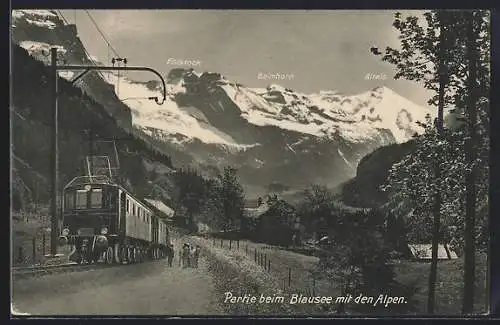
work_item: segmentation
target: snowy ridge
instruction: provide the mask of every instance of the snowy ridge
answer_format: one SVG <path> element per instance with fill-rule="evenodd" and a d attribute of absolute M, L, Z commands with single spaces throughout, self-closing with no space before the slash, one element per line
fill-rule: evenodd
<path fill-rule="evenodd" d="M 49 55 L 51 47 L 57 47 L 57 52 L 63 55 L 67 52 L 63 46 L 41 42 L 29 41 L 23 41 L 19 43 L 19 46 L 25 49 L 31 56 L 44 63 L 48 65 L 50 64 L 50 57 Z M 58 75 L 63 78 L 69 80 L 74 76 L 74 72 L 70 71 L 59 71 Z"/>
<path fill-rule="evenodd" d="M 240 114 L 248 123 L 259 126 L 272 125 L 282 129 L 319 137 L 341 137 L 350 142 L 361 143 L 368 141 L 377 141 L 382 139 L 381 130 L 389 130 L 397 143 L 408 141 L 415 133 L 420 133 L 424 130 L 415 122 L 424 122 L 427 114 L 434 115 L 431 110 L 417 105 L 397 94 L 387 87 L 380 87 L 358 95 L 350 96 L 341 95 L 334 91 L 322 91 L 312 94 L 300 93 L 273 83 L 266 88 L 249 88 L 230 82 L 221 75 L 215 85 L 224 91 L 231 100 L 240 109 Z M 159 96 L 159 92 L 148 89 L 144 84 L 130 81 L 125 78 L 120 78 L 120 96 L 133 111 L 133 125 L 161 130 L 166 134 L 181 135 L 188 141 L 198 139 L 204 143 L 219 144 L 243 148 L 254 146 L 259 144 L 239 144 L 227 134 L 209 124 L 200 111 L 195 112 L 185 107 L 180 107 L 175 100 L 176 94 L 187 93 L 186 86 L 190 82 L 181 77 L 172 84 L 167 85 L 168 100 L 161 107 L 145 98 L 153 96 Z M 118 79 L 115 74 L 109 74 L 110 78 L 108 82 L 116 85 Z M 189 70 L 189 75 L 198 78 L 204 74 Z M 219 75 L 214 72 L 209 75 Z"/>
<path fill-rule="evenodd" d="M 153 101 L 147 98 L 160 96 L 160 92 L 148 89 L 144 84 L 130 81 L 125 77 L 119 77 L 113 73 L 108 74 L 104 73 L 108 83 L 115 85 L 115 89 L 119 97 L 132 111 L 132 120 L 133 124 L 147 129 L 154 129 L 161 130 L 164 134 L 177 135 L 182 135 L 188 141 L 196 139 L 208 144 L 220 144 L 242 149 L 258 145 L 259 144 L 239 144 L 228 135 L 218 130 L 199 117 L 179 107 L 173 98 L 174 94 L 185 92 L 185 88 L 180 84 L 167 84 L 167 98 L 164 104 L 160 106 Z M 119 81 L 119 87 L 116 86 Z"/>
<path fill-rule="evenodd" d="M 434 115 L 431 110 L 419 106 L 400 96 L 388 88 L 377 88 L 371 91 L 355 96 L 346 96 L 340 95 L 333 91 L 322 91 L 316 94 L 306 94 L 293 91 L 274 84 L 265 89 L 246 89 L 229 83 L 225 85 L 220 86 L 240 109 L 242 115 L 249 123 L 261 126 L 266 125 L 273 125 L 283 129 L 299 132 L 320 137 L 338 135 L 352 142 L 361 142 L 379 137 L 379 129 L 390 130 L 396 141 L 400 143 L 408 140 L 415 134 L 423 131 L 415 121 L 424 122 L 426 114 Z"/>
<path fill-rule="evenodd" d="M 12 10 L 12 21 L 14 22 L 24 17 L 24 21 L 29 24 L 35 25 L 42 28 L 54 29 L 58 26 L 53 20 L 58 18 L 57 14 L 50 10 Z"/>
<path fill-rule="evenodd" d="M 351 113 L 360 118 L 368 120 L 376 127 L 390 130 L 398 143 L 404 142 L 408 140 L 416 133 L 421 133 L 422 129 L 416 125 L 416 121 L 425 122 L 427 114 L 434 117 L 435 113 L 431 110 L 415 104 L 386 87 L 379 87 L 369 92 L 356 96 L 350 96 L 351 102 L 357 105 L 345 106 Z"/>
<path fill-rule="evenodd" d="M 62 46 L 54 44 L 50 44 L 42 42 L 30 41 L 23 41 L 19 43 L 19 46 L 27 50 L 30 55 L 35 56 L 39 61 L 41 56 L 46 59 L 40 60 L 45 63 L 51 61 L 48 59 L 50 51 L 51 47 L 56 47 L 58 53 L 65 54 L 67 50 Z"/>
<path fill-rule="evenodd" d="M 57 17 L 57 15 L 54 11 L 50 10 L 28 10 L 25 9 L 21 10 L 13 10 L 12 12 L 12 16 L 15 17 L 22 17 L 25 15 L 38 17 L 44 19 Z"/>

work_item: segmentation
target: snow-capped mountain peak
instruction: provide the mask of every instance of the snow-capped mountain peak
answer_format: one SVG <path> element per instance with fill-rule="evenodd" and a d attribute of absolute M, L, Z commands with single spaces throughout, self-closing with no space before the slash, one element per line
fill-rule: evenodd
<path fill-rule="evenodd" d="M 271 84 L 265 88 L 248 88 L 226 79 L 220 74 L 212 72 L 199 73 L 191 69 L 175 69 L 169 75 L 167 89 L 169 98 L 163 106 L 157 106 L 154 102 L 138 101 L 126 103 L 135 111 L 133 123 L 140 126 L 155 128 L 168 133 L 174 132 L 182 135 L 187 139 L 196 139 L 206 143 L 217 143 L 229 145 L 240 145 L 230 140 L 230 136 L 219 137 L 225 132 L 219 129 L 216 135 L 207 129 L 205 114 L 203 109 L 190 107 L 185 102 L 200 96 L 223 96 L 233 104 L 231 108 L 225 107 L 220 101 L 210 105 L 211 110 L 221 112 L 232 108 L 247 123 L 257 126 L 272 126 L 282 129 L 319 137 L 341 136 L 350 141 L 359 143 L 379 138 L 381 129 L 388 130 L 396 142 L 405 142 L 415 134 L 423 131 L 416 121 L 424 122 L 427 114 L 433 115 L 429 109 L 415 104 L 386 87 L 379 87 L 357 95 L 346 96 L 334 91 L 322 91 L 311 94 L 300 93 L 276 84 Z M 120 82 L 120 97 L 145 97 L 157 96 L 159 92 L 147 88 L 144 84 L 136 83 L 134 88 L 129 80 L 122 78 Z M 193 124 L 205 131 L 193 132 Z M 190 120 L 190 123 L 180 123 L 180 120 Z M 117 79 L 108 81 L 115 85 Z M 246 143 L 242 145 L 256 145 Z"/>

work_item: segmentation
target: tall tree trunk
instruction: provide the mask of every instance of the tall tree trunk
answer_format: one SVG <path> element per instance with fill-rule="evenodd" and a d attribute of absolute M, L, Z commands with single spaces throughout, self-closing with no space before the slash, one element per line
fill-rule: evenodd
<path fill-rule="evenodd" d="M 477 110 L 478 96 L 476 87 L 477 83 L 477 67 L 478 55 L 476 45 L 477 36 L 474 27 L 474 12 L 466 12 L 467 44 L 468 77 L 467 82 L 468 93 L 467 112 L 467 120 L 469 135 L 465 147 L 465 152 L 468 169 L 466 176 L 466 197 L 465 236 L 464 283 L 462 314 L 469 314 L 473 312 L 474 298 L 475 274 L 475 221 L 476 199 L 477 194 L 476 185 L 476 152 L 477 136 L 476 132 L 477 118 Z"/>
<path fill-rule="evenodd" d="M 441 181 L 441 169 L 439 156 L 438 154 L 435 163 L 435 184 L 436 186 L 434 195 L 433 218 L 432 243 L 432 251 L 431 264 L 428 287 L 428 303 L 427 310 L 429 314 L 434 314 L 435 298 L 435 288 L 437 279 L 438 257 L 438 247 L 440 239 L 440 212 L 442 203 L 441 188 L 439 185 Z M 438 109 L 436 123 L 435 127 L 436 127 L 439 140 L 441 137 L 443 132 L 444 98 L 447 79 L 446 64 L 445 60 L 446 56 L 446 52 L 445 43 L 446 39 L 445 32 L 445 27 L 444 14 L 442 11 L 439 15 L 440 27 L 439 48 L 439 63 L 438 68 L 439 78 L 438 101 Z"/>
<path fill-rule="evenodd" d="M 432 235 L 432 247 L 431 270 L 429 276 L 429 294 L 427 298 L 427 311 L 429 314 L 433 314 L 436 297 L 436 285 L 437 277 L 438 255 L 439 238 L 441 219 L 441 204 L 442 202 L 440 182 L 441 184 L 441 167 L 439 155 L 437 155 L 434 172 L 435 182 L 436 186 L 434 196 L 433 216 Z M 436 128 L 439 140 L 443 133 L 443 128 L 444 94 L 447 80 L 446 61 L 445 63 L 446 53 L 446 49 L 445 44 L 446 40 L 444 14 L 442 11 L 439 16 L 440 27 L 439 44 L 439 64 L 438 68 L 439 78 L 438 103 L 438 107 L 436 123 Z"/>

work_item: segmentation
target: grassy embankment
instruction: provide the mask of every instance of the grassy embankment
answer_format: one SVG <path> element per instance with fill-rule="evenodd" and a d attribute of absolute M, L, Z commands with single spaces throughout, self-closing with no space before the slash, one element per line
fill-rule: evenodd
<path fill-rule="evenodd" d="M 191 237 L 191 242 L 201 245 L 205 256 L 208 262 L 209 271 L 214 275 L 216 281 L 217 299 L 229 315 L 259 315 L 274 316 L 293 315 L 310 315 L 318 309 L 318 305 L 307 305 L 289 304 L 292 292 L 287 287 L 283 288 L 283 282 L 271 273 L 265 271 L 263 267 L 255 263 L 253 259 L 246 254 L 241 245 L 239 250 L 236 250 L 236 246 L 231 250 L 215 246 L 212 240 L 199 237 Z M 277 301 L 269 303 L 234 303 L 224 302 L 226 292 L 231 292 L 233 296 L 241 296 L 248 295 L 255 296 L 258 300 L 262 295 L 265 297 L 284 297 L 284 302 Z"/>
<path fill-rule="evenodd" d="M 224 240 L 222 249 L 220 239 L 212 240 L 200 239 L 211 258 L 211 268 L 215 275 L 222 279 L 219 288 L 222 296 L 224 292 L 228 291 L 253 294 L 282 292 L 288 297 L 293 293 L 337 297 L 340 292 L 338 286 L 324 279 L 313 279 L 311 273 L 315 268 L 318 258 L 293 252 L 263 244 L 244 241 L 239 241 L 239 250 L 237 244 L 234 240 L 229 250 L 229 240 Z M 455 260 L 440 261 L 438 267 L 438 278 L 436 286 L 436 314 L 447 315 L 457 315 L 461 313 L 463 282 L 463 257 Z M 427 291 L 430 263 L 413 261 L 401 261 L 394 265 L 397 280 L 403 284 L 415 286 L 416 292 L 413 297 L 409 297 L 413 303 L 411 314 L 425 315 L 427 307 Z M 335 310 L 336 304 L 331 304 L 327 306 L 302 306 L 300 311 L 289 305 L 267 310 L 260 310 L 259 306 L 251 308 L 231 305 L 227 307 L 237 314 L 264 314 L 270 311 L 281 314 L 285 313 L 308 314 L 324 314 Z M 485 313 L 487 287 L 485 282 L 487 271 L 486 255 L 482 254 L 477 254 L 477 276 L 475 302 L 475 313 L 480 314 Z M 270 266 L 270 272 L 265 271 L 264 267 L 255 262 L 255 254 L 257 250 L 257 261 L 260 255 L 266 254 L 266 267 Z"/>

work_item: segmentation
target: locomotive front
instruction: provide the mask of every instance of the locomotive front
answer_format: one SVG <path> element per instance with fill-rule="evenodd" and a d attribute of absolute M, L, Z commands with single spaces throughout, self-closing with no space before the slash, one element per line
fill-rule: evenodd
<path fill-rule="evenodd" d="M 105 252 L 113 239 L 118 233 L 118 191 L 116 185 L 105 181 L 88 177 L 81 177 L 75 179 L 66 186 L 63 193 L 63 225 L 61 235 L 61 241 L 75 246 L 75 252 L 77 256 L 77 261 L 96 262 L 101 254 Z"/>

